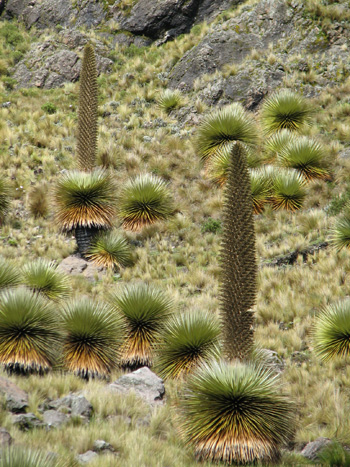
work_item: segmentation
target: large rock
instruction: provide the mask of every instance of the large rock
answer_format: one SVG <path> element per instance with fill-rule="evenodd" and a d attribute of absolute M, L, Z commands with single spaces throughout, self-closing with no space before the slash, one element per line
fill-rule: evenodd
<path fill-rule="evenodd" d="M 65 412 L 70 414 L 73 416 L 79 416 L 84 417 L 88 419 L 92 416 L 93 408 L 89 401 L 83 396 L 78 394 L 73 393 L 66 396 L 62 398 L 52 401 L 47 404 L 48 408 Z"/>
<path fill-rule="evenodd" d="M 170 75 L 170 86 L 191 89 L 196 78 L 204 74 L 211 74 L 229 63 L 239 64 L 245 59 L 252 49 L 261 50 L 265 49 L 270 42 L 277 42 L 280 38 L 285 37 L 290 33 L 293 27 L 292 20 L 293 12 L 284 1 L 263 0 L 252 12 L 246 12 L 238 17 L 228 21 L 217 27 L 195 47 L 186 53 L 173 69 Z"/>
<path fill-rule="evenodd" d="M 59 268 L 63 271 L 68 274 L 77 275 L 81 275 L 87 278 L 88 280 L 93 281 L 97 279 L 101 279 L 105 271 L 102 267 L 95 266 L 84 259 L 80 257 L 72 255 L 66 258 L 60 263 Z"/>
<path fill-rule="evenodd" d="M 10 19 L 14 17 L 24 22 L 27 28 L 34 26 L 40 29 L 57 26 L 64 27 L 73 27 L 81 26 L 94 27 L 100 24 L 106 18 L 107 14 L 103 2 L 99 2 L 95 0 L 77 0 L 73 2 L 70 0 L 32 0 L 28 2 L 28 0 L 8 0 L 4 15 L 5 19 Z"/>
<path fill-rule="evenodd" d="M 69 416 L 65 413 L 53 410 L 48 410 L 43 413 L 43 421 L 47 428 L 56 428 L 67 423 L 69 420 Z"/>
<path fill-rule="evenodd" d="M 125 393 L 134 392 L 144 401 L 152 405 L 162 403 L 162 400 L 165 393 L 165 388 L 162 380 L 147 367 L 143 367 L 131 373 L 124 375 L 114 382 L 109 385 L 110 390 Z"/>
<path fill-rule="evenodd" d="M 77 459 L 80 464 L 87 464 L 91 462 L 96 458 L 98 457 L 98 454 L 95 452 L 90 450 L 86 452 L 77 456 Z"/>
<path fill-rule="evenodd" d="M 28 406 L 28 394 L 24 391 L 18 387 L 11 381 L 4 377 L 0 377 L 0 394 L 5 395 L 6 404 L 6 408 L 10 411 L 15 413 L 19 413 L 24 412 Z"/>
<path fill-rule="evenodd" d="M 133 8 L 126 14 L 121 11 L 119 5 L 121 1 L 116 1 L 112 9 L 115 19 L 119 21 L 122 29 L 137 35 L 143 35 L 153 39 L 157 39 L 161 37 L 166 33 L 168 38 L 172 38 L 189 31 L 194 23 L 200 21 L 213 19 L 217 14 L 231 6 L 241 3 L 242 0 L 139 0 Z"/>
<path fill-rule="evenodd" d="M 5 448 L 11 445 L 13 441 L 12 437 L 6 429 L 2 427 L 0 427 L 0 449 Z"/>
<path fill-rule="evenodd" d="M 76 31 L 64 31 L 58 36 L 59 40 L 55 40 L 51 38 L 43 42 L 33 43 L 30 50 L 19 63 L 15 66 L 13 77 L 18 81 L 18 87 L 35 87 L 47 89 L 55 88 L 60 86 L 66 82 L 74 82 L 78 80 L 80 75 L 81 65 L 80 55 L 72 48 L 77 48 L 81 51 L 87 40 L 84 35 Z M 107 53 L 100 44 L 95 44 L 96 52 L 96 60 L 97 68 L 99 73 L 109 71 L 113 63 L 111 60 L 100 54 Z"/>
<path fill-rule="evenodd" d="M 26 413 L 28 414 L 23 414 L 13 415 L 12 417 L 12 421 L 14 425 L 18 427 L 21 431 L 26 431 L 30 430 L 34 428 L 42 427 L 45 425 L 32 413 Z"/>
<path fill-rule="evenodd" d="M 330 439 L 324 437 L 320 437 L 315 440 L 316 441 L 310 442 L 305 446 L 301 452 L 301 455 L 312 461 L 313 461 L 317 460 L 318 456 L 320 453 L 331 441 Z"/>

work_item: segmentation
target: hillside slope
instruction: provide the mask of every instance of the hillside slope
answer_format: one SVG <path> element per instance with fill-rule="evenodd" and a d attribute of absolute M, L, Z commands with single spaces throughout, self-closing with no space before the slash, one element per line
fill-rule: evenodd
<path fill-rule="evenodd" d="M 208 180 L 193 145 L 198 123 L 212 108 L 241 101 L 259 123 L 260 103 L 275 90 L 287 88 L 306 96 L 315 109 L 312 125 L 305 132 L 325 144 L 332 180 L 310 182 L 304 207 L 295 213 L 267 209 L 255 217 L 259 271 L 255 338 L 258 346 L 269 350 L 274 364 L 279 368 L 285 390 L 297 404 L 297 426 L 294 445 L 288 447 L 280 465 L 303 462 L 297 453 L 308 441 L 324 436 L 350 446 L 350 366 L 345 358 L 322 364 L 314 354 L 311 332 L 315 317 L 325 305 L 350 296 L 350 252 L 326 248 L 284 267 L 268 267 L 275 258 L 328 240 L 332 226 L 350 198 L 350 64 L 349 55 L 350 17 L 348 1 L 251 0 L 244 2 L 214 2 L 217 7 L 199 13 L 195 2 L 185 2 L 194 6 L 184 29 L 176 30 L 184 14 L 181 8 L 175 20 L 172 0 L 162 2 L 169 9 L 150 13 L 143 19 L 154 27 L 156 14 L 163 19 L 160 30 L 131 28 L 146 1 L 82 2 L 41 0 L 23 8 L 23 0 L 8 0 L 0 25 L 0 169 L 13 195 L 10 212 L 0 230 L 0 255 L 19 267 L 40 257 L 59 262 L 76 251 L 75 238 L 62 234 L 55 223 L 52 190 L 62 172 L 74 168 L 80 67 L 83 47 L 89 40 L 95 47 L 99 72 L 99 123 L 98 162 L 111 171 L 119 189 L 134 175 L 150 172 L 167 180 L 177 208 L 171 220 L 146 228 L 139 233 L 124 232 L 133 247 L 135 266 L 107 273 L 92 281 L 82 276 L 70 276 L 74 295 L 104 300 L 108 293 L 134 281 L 142 281 L 166 291 L 175 301 L 177 311 L 200 310 L 218 314 L 220 232 L 218 227 L 222 211 L 222 190 Z M 91 462 L 90 466 L 193 466 L 197 464 L 179 436 L 176 407 L 183 383 L 166 382 L 167 403 L 155 412 L 132 397 L 110 399 L 104 394 L 105 381 L 85 382 L 71 376 L 57 373 L 43 377 L 10 378 L 29 393 L 29 411 L 41 418 L 40 404 L 82 390 L 96 412 L 88 425 L 72 420 L 68 426 L 43 433 L 39 428 L 24 433 L 14 426 L 9 412 L 0 412 L 0 424 L 10 432 L 16 443 L 57 453 L 74 465 L 75 456 L 92 448 L 93 441 L 103 438 L 115 447 L 119 457 L 107 453 Z M 47 188 L 48 215 L 35 218 L 29 207 L 34 191 L 38 186 Z M 157 102 L 164 89 L 179 89 L 183 98 L 177 108 L 167 113 Z M 263 135 L 257 153 L 262 153 Z M 115 226 L 122 231 L 120 220 Z"/>

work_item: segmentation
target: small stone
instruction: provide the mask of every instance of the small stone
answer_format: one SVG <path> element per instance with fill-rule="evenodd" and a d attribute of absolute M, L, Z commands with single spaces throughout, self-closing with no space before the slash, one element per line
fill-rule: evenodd
<path fill-rule="evenodd" d="M 310 442 L 305 446 L 301 452 L 301 455 L 312 461 L 317 460 L 319 453 L 332 441 L 329 439 L 324 437 L 320 437 L 315 440 L 316 441 Z"/>
<path fill-rule="evenodd" d="M 106 451 L 114 452 L 115 451 L 111 444 L 103 440 L 96 440 L 93 444 L 93 451 L 99 452 Z"/>
<path fill-rule="evenodd" d="M 13 441 L 13 439 L 9 433 L 5 428 L 1 427 L 0 428 L 0 448 L 6 448 L 6 447 L 11 445 Z"/>
<path fill-rule="evenodd" d="M 77 456 L 77 459 L 79 463 L 83 464 L 87 464 L 94 460 L 99 455 L 95 452 L 90 450 L 86 452 Z"/>

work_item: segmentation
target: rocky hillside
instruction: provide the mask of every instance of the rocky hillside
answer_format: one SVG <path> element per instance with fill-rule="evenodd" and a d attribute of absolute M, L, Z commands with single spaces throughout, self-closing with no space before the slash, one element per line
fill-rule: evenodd
<path fill-rule="evenodd" d="M 259 271 L 255 339 L 296 405 L 295 440 L 284 449 L 280 465 L 299 465 L 316 461 L 319 450 L 333 440 L 350 447 L 350 366 L 345 358 L 323 363 L 315 356 L 312 335 L 314 320 L 322 307 L 350 295 L 350 255 L 345 249 L 338 253 L 329 246 L 329 233 L 350 200 L 350 61 L 349 57 L 350 23 L 349 1 L 342 0 L 103 0 L 0 0 L 0 168 L 11 194 L 11 208 L 0 230 L 0 256 L 19 268 L 41 257 L 57 263 L 70 277 L 71 295 L 104 301 L 110 292 L 132 282 L 145 282 L 168 292 L 178 313 L 194 309 L 218 315 L 220 237 L 223 199 L 222 190 L 209 181 L 193 146 L 200 121 L 212 110 L 234 102 L 242 103 L 259 127 L 262 102 L 276 90 L 289 89 L 307 98 L 314 109 L 311 126 L 304 133 L 323 143 L 330 172 L 329 179 L 309 183 L 304 208 L 294 213 L 267 209 L 255 217 Z M 92 466 L 196 466 L 193 452 L 180 437 L 177 408 L 184 382 L 162 381 L 145 368 L 138 374 L 123 375 L 121 370 L 113 373 L 110 381 L 86 381 L 59 371 L 41 377 L 33 375 L 27 377 L 0 375 L 0 444 L 36 447 L 71 466 L 87 463 Z M 98 164 L 111 171 L 119 191 L 132 176 L 150 171 L 166 180 L 174 198 L 175 211 L 170 220 L 143 229 L 140 233 L 122 232 L 133 250 L 134 265 L 113 271 L 97 268 L 76 255 L 75 237 L 61 233 L 55 224 L 52 190 L 61 174 L 76 167 L 75 153 L 79 80 L 83 50 L 88 41 L 93 44 L 97 59 L 99 95 L 98 120 Z M 179 91 L 174 109 L 159 104 L 164 90 Z M 129 392 L 129 385 L 146 385 L 143 398 Z M 262 132 L 255 156 L 262 157 L 264 139 Z M 32 204 L 39 191 L 40 213 Z M 121 220 L 115 226 L 122 231 Z"/>

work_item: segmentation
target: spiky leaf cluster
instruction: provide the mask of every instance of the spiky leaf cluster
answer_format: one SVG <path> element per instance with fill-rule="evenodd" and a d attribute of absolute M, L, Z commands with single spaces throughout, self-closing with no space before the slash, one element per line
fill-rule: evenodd
<path fill-rule="evenodd" d="M 96 163 L 97 145 L 97 135 L 98 131 L 97 124 L 98 96 L 97 75 L 96 62 L 94 50 L 90 43 L 85 46 L 80 77 L 80 88 L 78 114 L 77 152 L 78 166 L 79 170 L 91 171 L 94 167 Z"/>
<path fill-rule="evenodd" d="M 2 449 L 1 454 L 0 466 L 3 467 L 59 467 L 57 460 L 52 454 L 44 453 L 40 451 L 30 449 L 26 449 L 17 445 L 15 447 L 11 447 L 4 449 Z"/>
<path fill-rule="evenodd" d="M 68 298 L 70 291 L 68 276 L 62 272 L 59 271 L 56 264 L 43 259 L 40 259 L 25 265 L 22 272 L 24 284 L 35 292 L 44 295 L 47 299 L 56 300 Z"/>
<path fill-rule="evenodd" d="M 116 365 L 118 360 L 120 347 L 124 333 L 123 324 L 118 316 L 112 312 L 109 306 L 85 298 L 73 301 L 66 304 L 62 312 L 63 326 L 65 333 L 65 338 L 63 348 L 63 361 L 67 369 L 86 379 L 98 377 L 106 377 Z"/>
<path fill-rule="evenodd" d="M 214 112 L 205 117 L 198 129 L 195 146 L 197 152 L 203 162 L 207 162 L 217 151 L 217 150 L 226 146 L 231 146 L 233 142 L 238 141 L 247 144 L 252 144 L 256 142 L 257 138 L 257 133 L 256 126 L 252 118 L 239 103 L 235 103 Z"/>
<path fill-rule="evenodd" d="M 276 93 L 265 100 L 262 106 L 261 115 L 262 124 L 266 134 L 270 134 L 285 129 L 300 132 L 304 126 L 310 124 L 313 111 L 309 103 L 304 97 L 287 90 L 283 90 Z"/>
<path fill-rule="evenodd" d="M 165 181 L 158 177 L 152 174 L 142 174 L 129 181 L 123 189 L 120 196 L 119 203 L 119 214 L 123 222 L 123 227 L 128 230 L 137 231 L 143 227 L 154 223 L 158 221 L 167 219 L 173 213 L 173 201 Z"/>
<path fill-rule="evenodd" d="M 57 314 L 51 304 L 41 296 L 33 294 L 30 290 L 19 288 L 19 289 L 4 291 L 0 298 L 0 361 L 9 372 L 27 373 L 34 372 L 42 373 L 52 368 L 57 359 L 57 353 L 60 346 L 60 335 Z"/>
<path fill-rule="evenodd" d="M 253 212 L 256 214 L 261 214 L 264 209 L 265 204 L 269 201 L 271 190 L 272 181 L 270 175 L 265 170 L 261 169 L 251 169 L 250 172 L 251 196 L 252 196 Z"/>
<path fill-rule="evenodd" d="M 287 129 L 283 129 L 271 135 L 266 141 L 264 145 L 265 151 L 270 162 L 274 161 L 277 155 L 295 139 L 295 133 Z"/>
<path fill-rule="evenodd" d="M 253 342 L 253 313 L 251 309 L 255 303 L 257 274 L 255 243 L 255 234 L 253 218 L 251 188 L 249 173 L 241 144 L 237 143 L 233 146 L 231 160 L 225 192 L 223 219 L 223 231 L 220 255 L 221 271 L 220 300 L 220 311 L 222 323 L 224 342 L 224 350 L 229 359 L 246 359 L 250 354 Z"/>
<path fill-rule="evenodd" d="M 305 185 L 305 181 L 301 174 L 293 170 L 281 170 L 276 172 L 273 179 L 272 188 L 271 202 L 274 210 L 285 209 L 293 212 L 301 208 L 306 196 Z"/>
<path fill-rule="evenodd" d="M 315 351 L 322 360 L 328 361 L 338 355 L 341 356 L 345 356 L 350 355 L 350 300 L 347 299 L 330 305 L 325 308 L 324 309 L 317 318 L 314 327 L 314 331 Z"/>
<path fill-rule="evenodd" d="M 160 338 L 160 343 L 157 348 L 158 362 L 157 367 L 161 376 L 165 378 L 178 378 L 191 372 L 201 364 L 214 358 L 218 358 L 220 353 L 219 343 L 220 327 L 219 323 L 214 316 L 203 312 L 194 311 L 178 316 L 174 316 L 162 332 Z"/>
<path fill-rule="evenodd" d="M 115 294 L 111 296 L 110 301 L 115 311 L 124 321 L 126 328 L 126 339 L 123 345 L 121 360 L 122 366 L 133 368 L 144 366 L 150 366 L 152 363 L 154 348 L 160 333 L 170 315 L 172 308 L 172 302 L 167 295 L 161 291 L 144 284 L 137 284 L 126 287 L 121 293 Z"/>
<path fill-rule="evenodd" d="M 168 113 L 172 110 L 180 106 L 182 98 L 182 93 L 178 90 L 165 89 L 159 97 L 157 101 L 159 107 L 163 110 Z"/>
<path fill-rule="evenodd" d="M 277 160 L 280 166 L 289 168 L 293 168 L 303 175 L 306 180 L 318 179 L 322 179 L 326 180 L 329 179 L 329 172 L 327 168 L 327 164 L 325 158 L 325 151 L 323 146 L 318 142 L 305 137 L 300 137 L 293 140 L 282 149 L 278 155 Z"/>
<path fill-rule="evenodd" d="M 350 248 L 350 214 L 348 213 L 342 217 L 337 220 L 332 230 L 331 229 L 330 243 L 334 246 L 337 251 L 339 251 L 344 248 Z M 349 205 L 348 210 L 349 212 Z"/>
<path fill-rule="evenodd" d="M 221 362 L 214 362 L 209 365 L 205 365 L 189 378 L 183 399 L 180 406 L 182 411 L 182 433 L 188 443 L 194 447 L 197 458 L 217 462 L 244 464 L 260 461 L 275 461 L 279 454 L 279 448 L 290 439 L 293 429 L 293 407 L 289 400 L 281 393 L 277 381 L 277 377 L 267 370 L 256 366 L 238 363 L 228 364 Z"/>
<path fill-rule="evenodd" d="M 112 226 L 112 221 L 115 214 L 116 199 L 115 186 L 110 174 L 102 170 L 96 170 L 90 173 L 75 171 L 69 172 L 63 175 L 58 182 L 55 192 L 55 198 L 57 209 L 56 217 L 63 230 L 69 231 L 77 227 L 86 227 L 107 228 Z"/>
<path fill-rule="evenodd" d="M 11 263 L 3 258 L 0 258 L 0 290 L 5 288 L 14 287 L 20 284 L 21 278 L 20 274 L 17 268 Z"/>
<path fill-rule="evenodd" d="M 125 238 L 117 232 L 104 232 L 94 238 L 88 250 L 85 255 L 85 257 L 97 265 L 107 268 L 122 267 L 126 267 L 132 265 L 132 258 L 130 246 Z"/>

